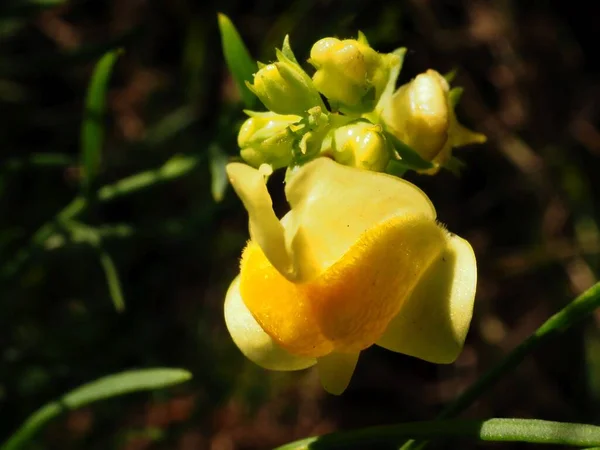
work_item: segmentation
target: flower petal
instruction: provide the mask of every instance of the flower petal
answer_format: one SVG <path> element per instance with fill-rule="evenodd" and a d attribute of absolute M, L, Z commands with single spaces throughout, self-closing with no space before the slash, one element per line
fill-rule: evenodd
<path fill-rule="evenodd" d="M 290 354 L 275 343 L 271 337 L 264 332 L 245 305 L 241 297 L 239 287 L 239 276 L 232 283 L 227 293 L 224 308 L 226 325 L 235 343 L 245 356 L 255 363 L 267 369 L 285 371 L 300 370 L 312 366 L 317 362 L 314 358 L 301 357 Z"/>
<path fill-rule="evenodd" d="M 359 356 L 359 352 L 350 353 L 333 352 L 325 356 L 317 359 L 317 367 L 320 380 L 322 385 L 327 392 L 336 395 L 342 394 L 348 386 L 355 369 Z"/>
<path fill-rule="evenodd" d="M 324 355 L 331 352 L 334 348 L 332 343 L 324 337 L 314 316 L 310 300 L 298 285 L 286 279 L 270 262 L 257 244 L 250 240 L 242 256 L 240 276 L 240 292 L 244 302 L 261 328 L 281 347 L 294 354 L 315 357 Z"/>
<path fill-rule="evenodd" d="M 417 187 L 406 181 L 389 175 L 343 166 L 327 158 L 319 158 L 302 167 L 291 178 L 286 187 L 286 196 L 292 208 L 283 220 L 287 246 L 293 260 L 297 281 L 310 280 L 325 270 L 342 257 L 364 232 L 393 217 L 410 214 L 435 219 L 436 212 L 428 197 Z"/>
<path fill-rule="evenodd" d="M 447 232 L 431 219 L 422 215 L 406 215 L 392 218 L 362 234 L 346 253 L 329 268 L 313 280 L 303 283 L 290 282 L 272 266 L 258 245 L 251 241 L 243 254 L 240 277 L 240 289 L 244 302 L 262 328 L 280 345 L 291 353 L 313 357 L 321 357 L 335 350 L 348 353 L 359 351 L 375 343 L 383 334 L 419 281 L 446 246 Z"/>
<path fill-rule="evenodd" d="M 291 260 L 286 248 L 284 238 L 284 229 L 273 210 L 272 201 L 267 189 L 263 175 L 260 171 L 242 163 L 229 163 L 226 168 L 229 179 L 235 191 L 242 201 L 249 215 L 249 229 L 251 238 L 260 246 L 271 263 L 283 274 L 288 276 L 292 270 Z"/>
<path fill-rule="evenodd" d="M 449 237 L 447 247 L 430 267 L 403 306 L 377 344 L 387 349 L 413 356 L 435 363 L 451 363 L 457 358 L 462 348 L 471 320 L 475 295 L 477 274 L 475 256 L 469 243 L 455 235 Z"/>

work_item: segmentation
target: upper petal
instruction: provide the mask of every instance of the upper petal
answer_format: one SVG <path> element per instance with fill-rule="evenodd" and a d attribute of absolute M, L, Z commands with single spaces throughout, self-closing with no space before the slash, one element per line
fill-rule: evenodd
<path fill-rule="evenodd" d="M 296 272 L 296 279 L 303 281 L 312 279 L 340 259 L 359 238 L 366 231 L 391 218 L 404 215 L 418 215 L 434 220 L 436 216 L 435 209 L 426 195 L 414 185 L 404 180 L 385 174 L 368 171 L 341 165 L 327 158 L 318 158 L 299 169 L 286 185 L 286 196 L 292 209 L 284 219 L 286 241 Z"/>
<path fill-rule="evenodd" d="M 235 191 L 242 201 L 249 215 L 249 228 L 251 239 L 260 246 L 271 263 L 283 274 L 287 277 L 293 270 L 291 260 L 284 241 L 284 229 L 274 212 L 271 198 L 268 192 L 264 178 L 260 171 L 242 163 L 229 163 L 226 168 L 229 179 Z"/>
<path fill-rule="evenodd" d="M 387 349 L 417 357 L 435 363 L 451 363 L 456 359 L 462 349 L 472 316 L 476 287 L 477 272 L 475 255 L 469 243 L 455 235 L 448 237 L 447 247 L 437 258 L 424 275 L 410 296 L 403 304 L 398 315 L 394 318 L 377 344 Z"/>
<path fill-rule="evenodd" d="M 224 310 L 226 325 L 234 341 L 247 358 L 266 369 L 286 371 L 303 369 L 315 365 L 316 359 L 293 355 L 283 349 L 267 334 L 263 330 L 253 317 L 241 298 L 239 287 L 239 276 L 232 283 L 227 293 Z"/>

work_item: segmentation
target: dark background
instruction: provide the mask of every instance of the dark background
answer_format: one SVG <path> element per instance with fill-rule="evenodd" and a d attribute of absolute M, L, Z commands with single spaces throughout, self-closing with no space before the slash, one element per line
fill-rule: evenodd
<path fill-rule="evenodd" d="M 0 286 L 0 439 L 7 438 L 32 411 L 80 384 L 124 369 L 163 366 L 189 368 L 194 380 L 177 388 L 113 399 L 63 416 L 45 429 L 32 449 L 266 449 L 295 439 L 340 429 L 431 418 L 460 392 L 598 277 L 600 242 L 596 204 L 600 150 L 599 5 L 582 1 L 449 1 L 303 0 L 291 1 L 91 0 L 1 1 L 0 10 L 0 263 L 5 270 L 24 247 L 29 253 L 16 272 L 2 278 Z M 475 315 L 464 351 L 455 365 L 438 366 L 374 347 L 363 353 L 349 389 L 339 398 L 324 393 L 313 370 L 288 374 L 265 371 L 245 360 L 230 340 L 221 314 L 225 290 L 237 271 L 238 257 L 247 237 L 245 210 L 229 188 L 220 203 L 211 196 L 211 164 L 220 153 L 235 157 L 237 128 L 243 118 L 242 107 L 223 60 L 216 18 L 217 10 L 231 16 L 255 58 L 268 63 L 287 32 L 299 59 L 306 59 L 312 43 L 325 36 L 353 37 L 361 29 L 379 52 L 408 47 L 401 83 L 432 67 L 442 72 L 458 68 L 455 84 L 466 88 L 457 113 L 462 122 L 488 136 L 488 143 L 455 152 L 467 165 L 460 179 L 445 171 L 434 177 L 408 175 L 432 198 L 442 222 L 472 243 L 480 266 Z M 600 313 L 543 346 L 464 414 L 465 418 L 520 417 L 598 423 L 600 416 Z M 187 175 L 90 208 L 78 219 L 105 232 L 104 245 L 118 269 L 127 306 L 125 313 L 115 312 L 96 250 L 58 230 L 40 246 L 27 247 L 32 235 L 78 194 L 80 128 L 86 89 L 95 63 L 106 49 L 124 48 L 110 83 L 102 164 L 96 187 L 162 164 L 177 153 L 198 159 L 197 167 Z M 51 167 L 30 162 L 38 154 L 62 154 L 63 160 Z M 469 448 L 473 444 L 452 442 L 440 448 Z M 127 225 L 127 237 L 113 233 L 115 225 Z M 526 448 L 522 445 L 497 444 L 491 448 Z"/>

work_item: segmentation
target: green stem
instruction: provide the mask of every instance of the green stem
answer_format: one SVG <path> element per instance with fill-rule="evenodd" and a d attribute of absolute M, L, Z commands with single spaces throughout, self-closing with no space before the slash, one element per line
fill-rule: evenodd
<path fill-rule="evenodd" d="M 371 448 L 375 445 L 395 445 L 407 438 L 443 439 L 452 438 L 464 438 L 497 442 L 520 442 L 542 444 L 550 444 L 583 447 L 596 446 L 600 445 L 600 426 L 525 419 L 510 419 L 496 418 L 483 421 L 456 420 L 417 422 L 367 428 L 348 432 L 340 432 L 322 436 L 309 438 L 287 444 L 275 450 L 311 450 L 345 448 Z"/>
<path fill-rule="evenodd" d="M 498 364 L 488 371 L 444 409 L 438 416 L 438 420 L 453 417 L 466 409 L 483 393 L 491 388 L 506 374 L 518 366 L 525 358 L 531 352 L 549 339 L 563 332 L 575 323 L 585 318 L 600 306 L 600 283 L 596 283 L 557 313 L 552 316 L 533 333 L 510 353 Z M 424 447 L 427 443 L 419 443 L 412 440 L 402 445 L 401 450 L 405 450 Z"/>
<path fill-rule="evenodd" d="M 157 169 L 148 170 L 120 180 L 113 184 L 107 185 L 98 190 L 95 197 L 98 202 L 107 202 L 117 198 L 134 193 L 157 184 L 179 178 L 189 173 L 198 166 L 200 159 L 194 156 L 176 156 Z M 42 247 L 50 236 L 55 232 L 58 225 L 73 219 L 86 210 L 89 205 L 87 198 L 77 196 L 51 220 L 40 227 L 32 236 L 28 244 L 17 252 L 14 258 L 3 266 L 0 275 L 4 280 L 9 279 L 16 275 L 30 257 L 34 250 Z"/>
<path fill-rule="evenodd" d="M 44 406 L 31 415 L 24 424 L 20 427 L 18 431 L 11 436 L 1 447 L 1 450 L 13 450 L 20 449 L 27 442 L 31 440 L 31 436 L 33 435 L 48 422 L 59 415 L 65 409 L 59 402 L 53 402 Z"/>
<path fill-rule="evenodd" d="M 62 168 L 77 164 L 69 155 L 51 153 L 53 154 L 35 153 L 25 158 L 12 158 L 8 160 L 3 164 L 3 168 L 14 171 L 28 167 L 45 168 Z"/>

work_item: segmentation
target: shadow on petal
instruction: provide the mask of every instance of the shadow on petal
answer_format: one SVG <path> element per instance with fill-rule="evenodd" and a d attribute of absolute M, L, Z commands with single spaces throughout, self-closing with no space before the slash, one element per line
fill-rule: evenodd
<path fill-rule="evenodd" d="M 351 353 L 333 352 L 325 356 L 317 359 L 317 364 L 318 372 L 321 383 L 326 391 L 335 395 L 339 395 L 343 393 L 349 384 L 358 361 L 359 356 L 359 352 Z"/>

